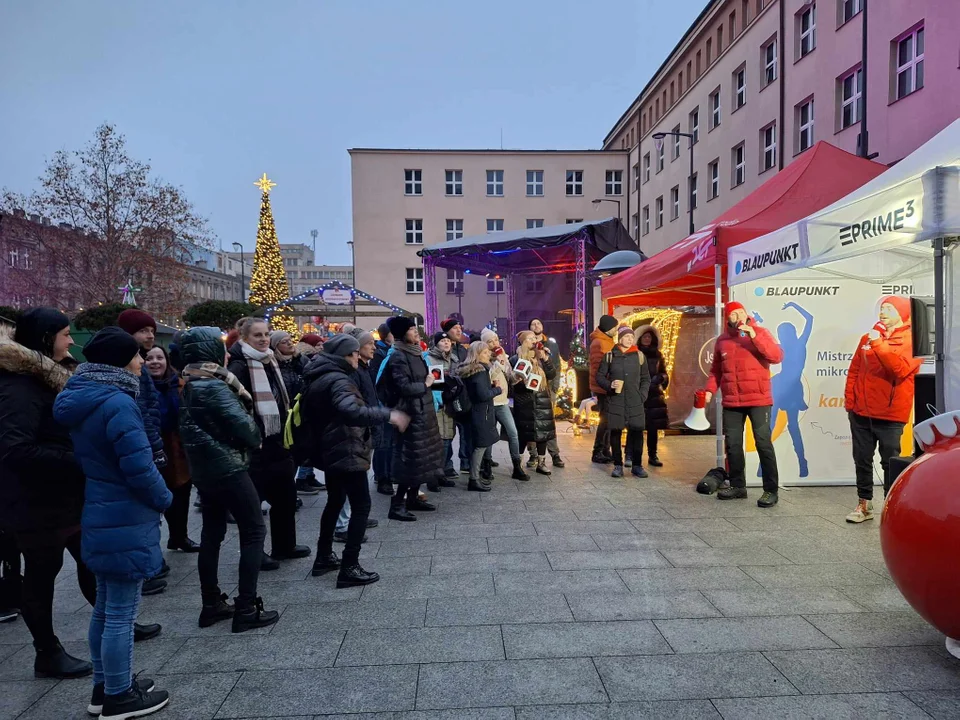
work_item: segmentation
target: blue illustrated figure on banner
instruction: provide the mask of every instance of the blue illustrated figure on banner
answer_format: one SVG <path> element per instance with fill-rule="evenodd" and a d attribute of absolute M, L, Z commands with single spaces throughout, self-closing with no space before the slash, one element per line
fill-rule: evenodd
<path fill-rule="evenodd" d="M 771 415 L 772 429 L 776 427 L 779 413 L 782 409 L 787 415 L 787 426 L 799 464 L 799 478 L 807 477 L 809 473 L 798 415 L 809 408 L 804 398 L 802 378 L 807 356 L 807 344 L 811 334 L 813 325 L 813 315 L 792 301 L 783 305 L 783 310 L 794 309 L 804 318 L 804 328 L 799 335 L 795 324 L 788 322 L 781 323 L 777 329 L 778 339 L 784 353 L 780 372 L 772 378 L 773 405 Z M 758 471 L 758 477 L 762 474 Z"/>

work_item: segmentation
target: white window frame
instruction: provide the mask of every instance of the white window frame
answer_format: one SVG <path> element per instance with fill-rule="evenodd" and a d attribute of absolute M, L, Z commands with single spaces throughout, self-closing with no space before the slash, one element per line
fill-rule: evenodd
<path fill-rule="evenodd" d="M 423 218 L 405 218 L 405 245 L 423 245 Z"/>
<path fill-rule="evenodd" d="M 583 196 L 583 170 L 573 170 L 567 169 L 565 175 L 565 195 L 571 197 Z"/>
<path fill-rule="evenodd" d="M 862 0 L 841 0 L 841 16 L 840 21 L 842 25 L 847 22 L 857 15 L 862 11 Z"/>
<path fill-rule="evenodd" d="M 657 149 L 657 164 L 656 175 L 663 171 L 664 166 L 665 152 L 665 144 L 661 143 Z"/>
<path fill-rule="evenodd" d="M 632 216 L 632 230 L 631 235 L 635 238 L 639 237 L 639 214 L 635 212 Z"/>
<path fill-rule="evenodd" d="M 689 183 L 689 199 L 690 205 L 693 210 L 696 210 L 698 206 L 698 173 L 694 173 L 690 176 Z"/>
<path fill-rule="evenodd" d="M 815 115 L 814 98 L 810 99 L 800 104 L 797 110 L 797 145 L 798 153 L 806 150 L 813 146 L 815 138 L 814 132 L 815 122 Z M 805 122 L 803 118 L 805 109 L 808 109 L 808 116 Z"/>
<path fill-rule="evenodd" d="M 775 38 L 763 46 L 764 76 L 764 87 L 768 86 L 776 81 L 778 76 L 778 68 L 777 39 Z"/>
<path fill-rule="evenodd" d="M 650 230 L 650 210 L 649 205 L 645 205 L 642 209 L 642 235 L 645 236 L 649 234 Z"/>
<path fill-rule="evenodd" d="M 775 122 L 766 126 L 760 130 L 761 138 L 761 173 L 776 167 L 777 162 L 777 128 Z"/>
<path fill-rule="evenodd" d="M 504 193 L 504 171 L 496 169 L 490 170 L 486 170 L 486 193 L 488 197 L 503 197 Z"/>
<path fill-rule="evenodd" d="M 422 169 L 404 169 L 404 194 L 407 196 L 422 196 Z"/>
<path fill-rule="evenodd" d="M 815 2 L 799 14 L 799 58 L 805 57 L 811 53 L 816 49 L 816 4 Z M 809 23 L 805 30 L 804 23 Z"/>
<path fill-rule="evenodd" d="M 565 220 L 565 224 L 576 224 L 581 223 L 583 222 L 583 218 L 566 218 Z"/>
<path fill-rule="evenodd" d="M 860 122 L 862 110 L 862 68 L 859 67 L 839 79 L 841 104 L 840 113 L 840 128 L 845 129 Z M 847 96 L 848 80 L 851 94 Z"/>
<path fill-rule="evenodd" d="M 641 184 L 640 179 L 640 162 L 633 164 L 633 191 L 638 193 Z"/>
<path fill-rule="evenodd" d="M 406 268 L 406 294 L 424 294 L 424 270 L 422 266 L 414 268 Z"/>
<path fill-rule="evenodd" d="M 664 202 L 662 194 L 661 196 L 657 197 L 655 203 L 655 225 L 656 229 L 663 228 L 663 208 Z"/>
<path fill-rule="evenodd" d="M 607 170 L 605 174 L 605 196 L 621 196 L 623 192 L 622 188 L 623 170 Z"/>
<path fill-rule="evenodd" d="M 673 153 L 671 163 L 680 157 L 681 149 L 680 125 L 674 127 L 672 131 L 674 134 L 671 136 L 673 141 Z"/>
<path fill-rule="evenodd" d="M 733 187 L 737 187 L 741 185 L 745 182 L 745 170 L 746 166 L 745 149 L 745 144 L 741 143 L 734 147 L 731 152 L 732 178 L 732 183 Z"/>
<path fill-rule="evenodd" d="M 720 178 L 719 167 L 720 163 L 719 158 L 708 164 L 708 168 L 710 181 L 710 191 L 708 201 L 719 197 L 720 191 Z"/>
<path fill-rule="evenodd" d="M 689 131 L 692 136 L 692 141 L 695 145 L 699 140 L 699 130 L 700 126 L 699 115 L 699 105 L 689 114 Z"/>
<path fill-rule="evenodd" d="M 718 89 L 709 95 L 710 101 L 711 124 L 710 128 L 711 130 L 719 126 L 722 120 L 722 112 L 721 93 L 720 89 Z"/>
<path fill-rule="evenodd" d="M 671 221 L 678 219 L 680 214 L 680 199 L 679 186 L 675 186 L 670 190 L 671 208 Z"/>
<path fill-rule="evenodd" d="M 486 221 L 487 233 L 503 232 L 504 228 L 504 219 L 487 219 Z"/>
<path fill-rule="evenodd" d="M 535 229 L 544 227 L 544 219 L 526 219 L 526 229 Z"/>
<path fill-rule="evenodd" d="M 452 197 L 463 196 L 463 170 L 450 169 L 445 171 L 445 194 Z"/>
<path fill-rule="evenodd" d="M 529 197 L 542 197 L 544 194 L 544 170 L 526 170 L 526 195 Z"/>
<path fill-rule="evenodd" d="M 464 223 L 463 219 L 446 219 L 446 232 L 445 237 L 447 242 L 462 238 L 464 235 Z"/>
<path fill-rule="evenodd" d="M 462 270 L 458 270 L 447 268 L 447 295 L 457 295 L 457 285 L 462 293 L 464 289 L 464 273 Z"/>
<path fill-rule="evenodd" d="M 505 278 L 501 276 L 500 278 L 487 278 L 487 294 L 501 294 L 505 293 Z"/>
<path fill-rule="evenodd" d="M 741 66 L 738 70 L 734 72 L 734 82 L 733 111 L 740 110 L 746 103 L 746 66 Z"/>
<path fill-rule="evenodd" d="M 643 161 L 643 183 L 645 184 L 650 181 L 651 173 L 651 160 L 650 153 L 648 152 L 644 154 Z"/>
<path fill-rule="evenodd" d="M 895 76 L 896 100 L 901 99 L 923 88 L 924 83 L 925 25 L 920 25 L 915 29 L 899 38 L 896 42 L 895 57 L 896 69 Z M 911 56 L 907 61 L 901 62 L 901 48 L 909 40 L 911 51 Z M 909 85 L 905 92 L 901 92 L 900 80 L 902 76 L 908 79 Z M 921 49 L 917 48 L 921 43 L 924 47 Z"/>

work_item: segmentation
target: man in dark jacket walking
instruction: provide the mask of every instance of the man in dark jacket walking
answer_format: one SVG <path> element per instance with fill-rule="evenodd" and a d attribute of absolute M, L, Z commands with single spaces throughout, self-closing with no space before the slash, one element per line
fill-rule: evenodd
<path fill-rule="evenodd" d="M 379 579 L 378 574 L 365 571 L 359 564 L 359 555 L 370 507 L 370 498 L 367 477 L 372 449 L 371 428 L 389 422 L 403 432 L 410 419 L 401 412 L 377 406 L 367 406 L 356 383 L 360 344 L 357 339 L 349 335 L 339 335 L 325 342 L 323 350 L 308 368 L 305 377 L 308 388 L 302 398 L 304 421 L 308 423 L 317 449 L 314 460 L 324 472 L 328 491 L 327 502 L 322 515 L 316 556 L 312 571 L 314 577 L 339 569 L 337 588 L 371 584 Z M 342 561 L 332 550 L 336 520 L 347 497 L 352 509 Z"/>

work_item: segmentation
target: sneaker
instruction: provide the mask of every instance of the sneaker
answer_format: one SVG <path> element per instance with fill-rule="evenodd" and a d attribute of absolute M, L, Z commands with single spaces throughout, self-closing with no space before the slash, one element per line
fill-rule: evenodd
<path fill-rule="evenodd" d="M 614 478 L 624 478 L 624 470 L 623 466 L 619 465 L 614 465 L 613 472 L 612 470 L 611 477 Z"/>
<path fill-rule="evenodd" d="M 717 492 L 717 498 L 720 500 L 745 499 L 747 498 L 747 492 L 746 488 L 740 488 L 728 487 L 722 489 Z"/>
<path fill-rule="evenodd" d="M 846 516 L 846 521 L 849 523 L 860 523 L 874 518 L 873 505 L 872 501 L 860 499 L 855 510 Z"/>
<path fill-rule="evenodd" d="M 535 468 L 537 465 L 537 460 L 535 456 L 531 455 L 526 463 L 526 468 L 529 469 Z"/>
<path fill-rule="evenodd" d="M 548 476 L 552 474 L 551 470 L 547 467 L 546 463 L 545 458 L 542 457 L 538 459 L 536 466 L 536 473 L 539 474 Z"/>
<path fill-rule="evenodd" d="M 265 611 L 262 598 L 257 597 L 255 604 L 251 607 L 243 609 L 236 609 L 233 619 L 232 632 L 239 633 L 254 629 L 265 627 L 275 624 L 279 618 L 279 613 L 276 611 Z"/>
<path fill-rule="evenodd" d="M 134 623 L 134 642 L 140 642 L 148 640 L 158 636 L 162 630 L 162 625 L 155 623 L 146 624 Z"/>
<path fill-rule="evenodd" d="M 162 593 L 167 588 L 167 581 L 157 578 L 153 578 L 143 582 L 141 593 L 142 596 L 148 596 Z"/>
<path fill-rule="evenodd" d="M 154 579 L 160 580 L 164 579 L 170 575 L 171 569 L 165 560 L 162 560 L 162 564 L 160 572 L 156 575 Z"/>
<path fill-rule="evenodd" d="M 640 465 L 634 465 L 631 470 L 631 474 L 635 477 L 642 478 L 648 478 L 649 476 L 645 469 Z"/>
<path fill-rule="evenodd" d="M 368 517 L 366 524 L 366 529 L 373 529 L 378 527 L 379 523 L 378 519 Z"/>
<path fill-rule="evenodd" d="M 445 478 L 455 480 L 459 477 L 460 473 L 457 472 L 454 468 L 450 467 L 445 469 L 444 474 Z"/>
<path fill-rule="evenodd" d="M 104 683 L 96 683 L 93 689 L 90 702 L 88 706 L 87 711 L 90 715 L 99 716 L 103 710 L 105 695 L 105 688 Z M 154 690 L 155 684 L 153 680 L 145 677 L 141 678 L 134 676 L 132 683 L 138 685 L 144 692 L 150 692 Z"/>
<path fill-rule="evenodd" d="M 306 479 L 296 481 L 296 489 L 297 493 L 305 495 L 319 495 L 320 489 L 312 484 Z"/>
<path fill-rule="evenodd" d="M 179 550 L 185 553 L 192 554 L 200 552 L 200 545 L 188 537 L 180 541 L 172 542 L 168 541 L 167 546 L 167 550 Z"/>
<path fill-rule="evenodd" d="M 204 628 L 209 627 L 222 620 L 231 619 L 234 615 L 235 609 L 234 605 L 228 602 L 228 596 L 222 593 L 216 601 L 209 604 L 204 603 L 199 618 L 199 627 Z"/>
<path fill-rule="evenodd" d="M 767 492 L 765 491 L 758 500 L 757 503 L 758 507 L 764 508 L 768 508 L 772 507 L 778 503 L 778 496 L 777 492 Z"/>
<path fill-rule="evenodd" d="M 655 467 L 663 467 L 663 463 L 660 460 L 657 455 L 652 455 L 648 460 L 648 465 Z"/>
<path fill-rule="evenodd" d="M 366 571 L 358 564 L 345 568 L 341 568 L 338 576 L 336 588 L 340 589 L 371 584 L 376 582 L 380 579 L 378 573 Z"/>
<path fill-rule="evenodd" d="M 19 610 L 11 608 L 0 608 L 0 623 L 11 622 L 15 620 L 19 615 Z"/>
<path fill-rule="evenodd" d="M 592 456 L 592 462 L 598 464 L 613 464 L 613 459 L 607 455 L 597 453 Z"/>

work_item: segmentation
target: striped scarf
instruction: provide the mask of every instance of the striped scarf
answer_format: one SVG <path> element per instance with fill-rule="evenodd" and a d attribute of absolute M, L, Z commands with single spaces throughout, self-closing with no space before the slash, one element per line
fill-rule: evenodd
<path fill-rule="evenodd" d="M 272 351 L 258 351 L 244 341 L 239 341 L 242 352 L 247 361 L 251 379 L 252 394 L 257 415 L 259 415 L 263 424 L 265 438 L 281 434 L 283 430 L 283 424 L 277 399 L 274 395 L 269 381 L 265 364 L 270 368 L 270 372 L 274 373 L 284 407 L 284 413 L 289 411 L 289 401 L 279 367 Z"/>

